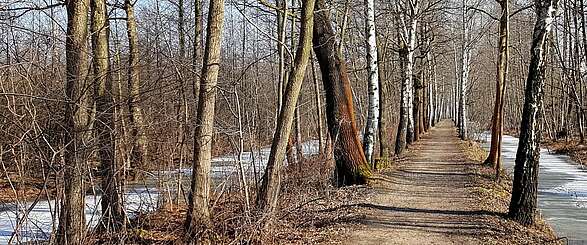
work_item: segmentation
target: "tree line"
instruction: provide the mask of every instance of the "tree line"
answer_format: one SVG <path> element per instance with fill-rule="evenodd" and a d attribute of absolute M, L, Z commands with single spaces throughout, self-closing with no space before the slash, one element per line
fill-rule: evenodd
<path fill-rule="evenodd" d="M 238 176 L 246 212 L 260 213 L 264 223 L 270 225 L 278 208 L 284 164 L 294 165 L 304 160 L 303 143 L 317 137 L 319 152 L 332 157 L 335 163 L 334 182 L 337 186 L 366 184 L 375 169 L 404 151 L 443 118 L 453 119 L 462 140 L 471 139 L 485 129 L 491 128 L 491 149 L 485 163 L 494 167 L 499 180 L 501 139 L 504 131 L 518 132 L 520 137 L 509 216 L 523 224 L 532 224 L 535 211 L 540 136 L 558 139 L 578 135 L 584 141 L 583 78 L 587 45 L 583 0 L 563 0 L 560 5 L 556 0 L 517 1 L 499 0 L 490 6 L 487 1 L 396 0 L 391 2 L 342 0 L 264 1 L 209 0 L 145 1 L 68 0 L 45 4 L 33 1 L 23 3 L 7 0 L 0 4 L 2 71 L 1 132 L 2 161 L 26 175 L 62 182 L 56 195 L 60 201 L 57 244 L 79 244 L 86 231 L 84 200 L 86 189 L 96 184 L 88 177 L 96 173 L 103 196 L 101 200 L 102 217 L 97 230 L 112 234 L 123 234 L 128 222 L 123 201 L 124 186 L 157 170 L 184 168 L 191 164 L 192 173 L 189 188 L 177 177 L 174 201 L 188 203 L 185 225 L 186 239 L 206 239 L 202 234 L 210 224 L 212 157 L 238 151 Z M 244 151 L 259 151 L 265 145 L 271 145 L 267 165 L 248 177 L 241 156 Z"/>

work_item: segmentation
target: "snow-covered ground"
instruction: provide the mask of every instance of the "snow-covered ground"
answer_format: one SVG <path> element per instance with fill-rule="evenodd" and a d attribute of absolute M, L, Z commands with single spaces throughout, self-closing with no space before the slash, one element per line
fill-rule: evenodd
<path fill-rule="evenodd" d="M 55 224 L 57 224 L 57 218 L 55 214 L 56 203 L 52 201 L 39 201 L 31 208 L 32 203 L 22 203 L 18 204 L 14 203 L 0 203 L 0 244 L 7 244 L 13 236 L 12 244 L 17 244 L 22 242 L 47 239 L 50 235 Z M 149 211 L 155 209 L 158 203 L 159 191 L 152 186 L 135 186 L 127 187 L 125 194 L 125 207 L 128 213 Z M 249 179 L 253 179 L 255 175 L 260 178 L 265 168 L 269 156 L 270 148 L 263 148 L 258 151 L 252 152 L 244 152 L 242 155 L 242 162 L 245 173 Z M 234 154 L 213 158 L 212 163 L 212 175 L 214 179 L 221 180 L 233 176 L 238 173 L 238 155 Z M 89 227 L 94 226 L 98 221 L 100 217 L 100 195 L 89 195 L 85 197 L 86 206 L 85 211 L 87 223 Z M 184 168 L 171 171 L 162 171 L 149 175 L 153 178 L 146 182 L 157 183 L 160 178 L 168 180 L 179 173 L 187 175 L 191 175 L 191 168 Z M 302 146 L 304 155 L 308 156 L 318 154 L 318 140 L 311 140 L 306 142 Z M 19 232 L 15 233 L 15 228 L 20 220 L 23 221 L 19 228 Z M 31 209 L 27 216 L 22 218 L 28 209 Z"/>
<path fill-rule="evenodd" d="M 571 160 L 569 156 L 553 154 L 546 149 L 541 149 L 538 194 L 538 202 L 541 212 L 550 225 L 551 224 L 559 236 L 568 238 L 570 244 L 587 244 L 587 169 Z M 502 155 L 504 168 L 511 174 L 513 170 L 518 143 L 518 138 L 506 135 L 503 139 Z M 489 148 L 490 134 L 482 134 L 481 139 L 487 141 L 482 145 L 487 151 Z"/>

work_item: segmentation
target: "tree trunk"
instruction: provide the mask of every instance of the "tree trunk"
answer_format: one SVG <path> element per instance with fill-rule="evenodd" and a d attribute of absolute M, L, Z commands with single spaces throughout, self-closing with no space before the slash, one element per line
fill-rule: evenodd
<path fill-rule="evenodd" d="M 285 158 L 287 142 L 292 130 L 292 126 L 294 119 L 297 101 L 300 92 L 309 58 L 311 55 L 311 43 L 312 37 L 314 1 L 312 0 L 303 1 L 303 6 L 302 23 L 299 43 L 295 60 L 286 89 L 282 108 L 280 111 L 276 130 L 274 135 L 270 154 L 265 173 L 263 176 L 261 188 L 257 200 L 257 208 L 266 212 L 272 217 L 277 207 L 277 203 L 280 189 L 281 179 L 282 164 Z"/>
<path fill-rule="evenodd" d="M 194 138 L 194 149 L 191 185 L 191 191 L 189 195 L 189 205 L 187 213 L 186 227 L 186 237 L 192 237 L 199 225 L 210 226 L 210 213 L 209 209 L 210 191 L 211 152 L 213 133 L 215 105 L 218 75 L 221 59 L 220 52 L 221 48 L 224 11 L 224 0 L 211 0 L 209 5 L 208 24 L 206 32 L 207 36 L 200 82 L 200 90 Z"/>
<path fill-rule="evenodd" d="M 384 159 L 388 157 L 393 153 L 390 150 L 390 140 L 388 127 L 387 125 L 389 116 L 387 112 L 389 91 L 387 87 L 387 83 L 383 75 L 384 71 L 380 62 L 378 62 L 378 70 L 381 72 L 378 72 L 379 92 L 379 103 L 380 101 L 379 110 L 379 124 L 378 128 L 379 138 L 379 156 Z M 384 56 L 382 52 L 378 52 L 378 60 L 384 60 Z"/>
<path fill-rule="evenodd" d="M 323 125 L 322 111 L 320 89 L 317 76 L 313 58 L 311 58 L 312 77 L 313 79 L 315 94 L 316 114 L 318 122 L 318 133 L 319 147 L 319 151 L 321 154 L 324 153 L 325 149 L 325 141 Z"/>
<path fill-rule="evenodd" d="M 88 124 L 88 97 L 84 92 L 87 68 L 87 28 L 89 1 L 85 0 L 67 2 L 66 67 L 66 98 L 64 124 L 64 135 L 63 144 L 66 146 L 63 153 L 64 163 L 64 194 L 59 213 L 59 225 L 57 235 L 57 243 L 67 245 L 82 244 L 84 240 L 85 225 L 84 201 L 85 191 L 84 184 L 86 164 L 88 153 L 84 148 L 83 141 L 88 136 L 86 132 Z"/>
<path fill-rule="evenodd" d="M 142 109 L 139 104 L 140 98 L 140 75 L 139 68 L 140 68 L 137 26 L 134 14 L 134 8 L 130 0 L 125 0 L 125 11 L 127 15 L 127 35 L 129 43 L 129 56 L 128 60 L 129 64 L 128 69 L 128 89 L 129 97 L 128 102 L 129 116 L 128 120 L 131 134 L 130 145 L 131 156 L 130 159 L 130 168 L 128 172 L 130 180 L 136 180 L 142 177 L 141 170 L 147 157 L 147 139 L 144 130 L 144 122 Z"/>
<path fill-rule="evenodd" d="M 336 36 L 330 18 L 330 11 L 326 8 L 324 0 L 318 0 L 316 6 L 316 10 L 313 41 L 314 49 L 320 65 L 326 95 L 327 121 L 331 138 L 333 142 L 337 181 L 338 185 L 344 185 L 361 184 L 366 183 L 371 173 L 362 148 L 356 125 L 349 78 L 348 78 L 346 65 L 337 49 Z"/>
<path fill-rule="evenodd" d="M 540 148 L 539 149 L 541 131 L 538 123 L 540 116 L 542 106 L 546 59 L 548 44 L 548 36 L 553 24 L 554 17 L 558 4 L 558 0 L 535 0 L 535 5 L 537 17 L 533 33 L 533 37 L 531 49 L 531 58 L 525 90 L 525 99 L 520 130 L 520 137 L 515 161 L 513 187 L 511 201 L 509 207 L 509 216 L 516 221 L 524 225 L 529 225 L 533 224 L 537 206 L 537 195 Z"/>
<path fill-rule="evenodd" d="M 409 118 L 408 112 L 409 108 L 408 105 L 409 101 L 408 101 L 407 97 L 409 82 L 406 73 L 407 59 L 407 55 L 408 51 L 405 43 L 400 41 L 400 46 L 399 53 L 401 72 L 401 81 L 400 104 L 400 111 L 398 128 L 396 137 L 395 150 L 395 155 L 400 155 L 406 147 L 407 143 L 407 138 L 408 116 Z"/>
<path fill-rule="evenodd" d="M 279 63 L 278 68 L 278 103 L 277 114 L 278 116 L 282 107 L 283 99 L 283 95 L 285 84 L 287 81 L 285 66 L 285 53 L 286 31 L 286 27 L 285 27 L 287 19 L 286 17 L 287 5 L 287 0 L 277 0 L 277 5 L 281 9 L 277 11 L 277 22 L 278 20 L 277 33 L 278 39 L 277 46 Z"/>
<path fill-rule="evenodd" d="M 496 172 L 496 180 L 499 180 L 499 176 L 501 165 L 501 145 L 503 134 L 503 110 L 508 70 L 509 44 L 508 37 L 509 39 L 509 0 L 497 0 L 501 7 L 502 13 L 500 20 L 499 33 L 498 60 L 496 86 L 496 91 L 493 115 L 492 120 L 491 143 L 489 155 L 484 162 L 484 164 L 492 166 Z"/>
<path fill-rule="evenodd" d="M 407 144 L 411 144 L 414 140 L 415 132 L 415 125 L 413 115 L 414 111 L 413 104 L 414 96 L 413 83 L 414 56 L 414 52 L 416 47 L 415 43 L 416 39 L 416 33 L 417 23 L 414 16 L 412 16 L 409 27 L 408 27 L 405 35 L 407 40 L 406 43 L 407 47 L 406 58 L 405 57 L 406 62 L 405 73 L 407 85 L 406 87 L 407 113 L 408 115 L 407 120 L 407 125 L 406 140 Z"/>
<path fill-rule="evenodd" d="M 421 110 L 420 106 L 422 98 L 421 95 L 421 91 L 422 75 L 420 72 L 420 75 L 413 82 L 413 93 L 414 97 L 413 102 L 413 110 L 414 132 L 414 141 L 418 141 L 420 138 L 420 134 L 422 133 L 420 130 L 420 122 L 421 124 L 420 117 Z"/>
<path fill-rule="evenodd" d="M 195 75 L 200 68 L 202 61 L 202 51 L 204 47 L 202 35 L 203 23 L 202 0 L 194 0 L 194 14 L 195 18 L 194 25 L 194 38 L 193 45 L 192 68 Z M 199 91 L 199 80 L 194 77 L 192 80 L 192 92 L 194 97 L 194 101 L 198 101 Z M 194 108 L 193 109 L 194 115 L 197 111 L 197 103 L 194 103 Z"/>
<path fill-rule="evenodd" d="M 100 224 L 100 228 L 105 231 L 116 232 L 122 228 L 125 218 L 120 190 L 122 189 L 121 172 L 115 160 L 114 150 L 115 146 L 113 128 L 114 130 L 114 106 L 112 94 L 112 80 L 110 72 L 109 55 L 109 33 L 110 31 L 106 3 L 104 0 L 91 0 L 91 7 L 92 19 L 91 23 L 92 43 L 94 79 L 94 99 L 96 106 L 96 111 L 95 136 L 98 142 L 97 146 L 100 163 L 101 185 L 103 193 L 101 200 L 102 216 Z"/>
<path fill-rule="evenodd" d="M 363 136 L 363 147 L 365 152 L 365 156 L 368 163 L 373 164 L 373 157 L 380 117 L 379 112 L 379 96 L 380 91 L 379 84 L 377 44 L 375 28 L 375 11 L 374 0 L 365 0 L 365 9 L 367 18 L 366 21 L 366 40 L 368 75 L 368 92 L 369 100 L 367 118 Z"/>
<path fill-rule="evenodd" d="M 462 31 L 461 60 L 460 79 L 458 100 L 459 106 L 458 117 L 459 135 L 462 140 L 467 139 L 467 119 L 466 96 L 467 88 L 468 84 L 469 70 L 469 65 L 470 49 L 468 46 L 468 35 L 467 16 L 467 12 L 465 4 L 465 0 L 463 0 L 462 13 L 462 27 L 461 25 Z"/>

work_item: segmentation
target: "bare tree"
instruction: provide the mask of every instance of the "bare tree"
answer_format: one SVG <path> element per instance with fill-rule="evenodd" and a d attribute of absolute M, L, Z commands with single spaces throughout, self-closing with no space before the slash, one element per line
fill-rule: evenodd
<path fill-rule="evenodd" d="M 499 175 L 501 166 L 501 145 L 503 134 L 503 114 L 504 100 L 508 70 L 509 42 L 509 0 L 497 0 L 501 8 L 501 15 L 499 23 L 499 35 L 498 58 L 495 101 L 492 119 L 491 132 L 491 142 L 489 154 L 484 163 L 492 166 L 496 171 L 496 179 L 499 179 Z"/>
<path fill-rule="evenodd" d="M 368 163 L 373 164 L 373 157 L 380 117 L 379 112 L 380 101 L 379 94 L 379 79 L 377 45 L 377 40 L 375 28 L 375 11 L 374 0 L 365 0 L 366 24 L 366 39 L 368 71 L 368 96 L 369 98 L 368 113 L 367 119 L 363 136 L 363 147 L 365 151 L 365 155 Z"/>
<path fill-rule="evenodd" d="M 546 63 L 549 34 L 553 25 L 553 20 L 558 7 L 558 0 L 534 0 L 536 15 L 536 23 L 534 27 L 532 43 L 530 51 L 531 57 L 525 91 L 525 98 L 520 129 L 520 137 L 515 162 L 512 195 L 509 207 L 509 216 L 518 222 L 525 225 L 529 225 L 534 223 L 537 205 L 539 161 L 540 153 L 540 134 L 541 132 L 539 124 L 543 99 L 545 74 L 546 70 Z"/>
<path fill-rule="evenodd" d="M 123 228 L 125 217 L 120 194 L 122 180 L 121 176 L 122 172 L 117 165 L 114 153 L 115 146 L 114 135 L 114 109 L 112 77 L 110 72 L 109 53 L 109 37 L 110 27 L 107 14 L 106 1 L 102 0 L 91 0 L 91 14 L 92 18 L 91 25 L 94 80 L 94 100 L 96 108 L 95 136 L 98 142 L 98 153 L 100 161 L 101 187 L 104 193 L 101 200 L 102 215 L 101 222 L 101 229 L 108 230 L 117 231 Z"/>
<path fill-rule="evenodd" d="M 134 13 L 134 8 L 130 0 L 125 0 L 124 7 L 127 17 L 127 36 L 129 44 L 128 71 L 127 75 L 128 99 L 128 106 L 129 116 L 128 120 L 130 129 L 130 168 L 128 172 L 131 180 L 135 180 L 141 177 L 141 169 L 147 156 L 147 139 L 144 130 L 144 124 L 143 111 L 140 103 L 140 90 L 141 86 L 140 73 L 139 41 L 138 40 L 137 26 Z"/>
<path fill-rule="evenodd" d="M 281 184 L 281 166 L 284 161 L 288 139 L 291 133 L 298 98 L 302 85 L 309 58 L 311 54 L 313 23 L 314 0 L 307 0 L 303 2 L 302 11 L 302 20 L 300 36 L 298 47 L 296 52 L 295 61 L 286 88 L 284 96 L 283 106 L 280 111 L 276 130 L 274 134 L 273 141 L 269 158 L 257 201 L 257 207 L 262 210 L 266 211 L 271 217 L 277 207 L 277 203 Z"/>
<path fill-rule="evenodd" d="M 395 154 L 401 154 L 406 147 L 414 141 L 414 129 L 413 88 L 414 53 L 416 49 L 416 37 L 419 9 L 419 1 L 415 0 L 407 0 L 405 1 L 397 1 L 394 5 L 394 10 L 397 15 L 396 19 L 400 41 L 400 61 L 402 69 L 401 78 L 402 82 L 401 86 L 400 119 L 397 132 Z"/>
<path fill-rule="evenodd" d="M 65 148 L 63 153 L 64 165 L 64 195 L 59 214 L 59 223 L 57 239 L 58 244 L 82 244 L 84 239 L 85 225 L 84 200 L 85 191 L 84 176 L 88 154 L 84 141 L 88 136 L 86 132 L 89 120 L 88 107 L 90 105 L 88 96 L 85 92 L 88 63 L 87 58 L 87 28 L 89 4 L 89 0 L 67 1 L 67 25 L 66 48 L 66 98 L 64 124 L 64 142 Z"/>
<path fill-rule="evenodd" d="M 189 197 L 189 205 L 185 227 L 187 233 L 186 236 L 190 238 L 194 233 L 199 225 L 209 226 L 210 222 L 210 212 L 209 207 L 211 178 L 210 174 L 211 168 L 211 157 L 212 139 L 214 131 L 214 113 L 216 100 L 217 81 L 220 64 L 221 39 L 224 19 L 224 0 L 211 0 L 209 7 L 206 44 L 200 82 L 200 90 L 194 138 L 194 151 L 192 171 L 191 190 Z"/>
<path fill-rule="evenodd" d="M 342 54 L 338 52 L 338 46 L 335 33 L 330 18 L 330 11 L 326 8 L 324 0 L 318 0 L 316 3 L 316 10 L 313 39 L 314 50 L 319 62 L 326 95 L 326 108 L 328 128 L 333 142 L 337 181 L 338 185 L 344 185 L 361 184 L 366 183 L 371 174 L 370 170 L 361 145 L 356 124 L 349 78 L 348 78 L 346 65 L 342 58 Z"/>

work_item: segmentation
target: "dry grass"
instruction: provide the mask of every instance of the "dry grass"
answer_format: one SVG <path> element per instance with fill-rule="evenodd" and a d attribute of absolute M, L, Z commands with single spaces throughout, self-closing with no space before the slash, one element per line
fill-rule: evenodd
<path fill-rule="evenodd" d="M 357 186 L 341 188 L 331 186 L 331 177 L 333 170 L 333 164 L 329 161 L 319 158 L 305 160 L 296 166 L 288 166 L 284 172 L 281 195 L 279 204 L 280 208 L 275 221 L 269 226 L 264 226 L 262 213 L 246 212 L 241 192 L 232 192 L 219 197 L 213 208 L 213 227 L 196 236 L 205 236 L 210 238 L 214 244 L 302 244 L 325 243 L 340 243 L 343 235 L 352 227 L 356 220 L 362 219 L 365 215 L 352 203 L 357 203 L 369 193 L 368 188 Z M 168 206 L 156 212 L 141 215 L 132 221 L 132 227 L 129 231 L 127 244 L 181 244 L 184 235 L 183 226 L 186 215 L 186 206 Z"/>

